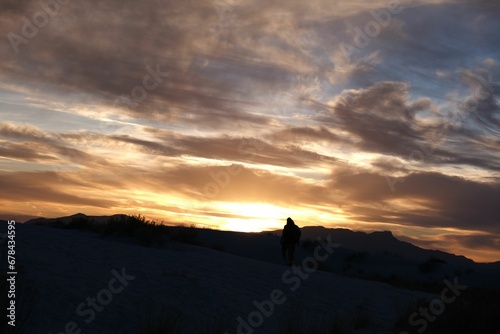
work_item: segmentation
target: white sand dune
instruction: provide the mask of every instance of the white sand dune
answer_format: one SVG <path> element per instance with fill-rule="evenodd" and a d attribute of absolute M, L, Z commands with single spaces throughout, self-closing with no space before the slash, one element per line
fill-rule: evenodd
<path fill-rule="evenodd" d="M 227 333 L 238 333 L 238 316 L 247 321 L 249 314 L 257 309 L 253 302 L 270 299 L 270 293 L 277 289 L 283 291 L 282 304 L 273 306 L 274 310 L 269 317 L 263 316 L 263 325 L 251 329 L 256 333 L 280 333 L 280 327 L 290 319 L 301 318 L 303 323 L 339 319 L 353 319 L 360 314 L 369 315 L 370 326 L 357 332 L 362 333 L 390 333 L 396 320 L 416 298 L 427 297 L 432 299 L 432 295 L 399 289 L 380 283 L 340 277 L 334 274 L 318 271 L 311 272 L 307 278 L 302 279 L 285 266 L 246 258 L 190 245 L 170 243 L 163 249 L 148 248 L 128 243 L 105 239 L 96 234 L 72 230 L 64 230 L 33 225 L 18 224 L 17 235 L 18 263 L 24 267 L 27 278 L 35 284 L 38 294 L 35 312 L 31 319 L 29 333 L 64 333 L 66 325 L 77 333 L 78 328 L 83 333 L 139 333 L 139 319 L 147 313 L 148 300 L 156 303 L 156 311 L 166 309 L 171 317 L 181 312 L 180 325 L 186 333 L 200 333 L 210 324 L 224 324 Z M 101 301 L 109 303 L 91 319 L 91 307 L 86 305 L 87 298 L 95 298 L 99 293 Z M 125 286 L 117 280 L 110 282 L 118 273 L 129 275 Z M 250 332 L 240 325 L 239 332 L 244 333 Z M 121 290 L 111 294 L 103 290 Z"/>

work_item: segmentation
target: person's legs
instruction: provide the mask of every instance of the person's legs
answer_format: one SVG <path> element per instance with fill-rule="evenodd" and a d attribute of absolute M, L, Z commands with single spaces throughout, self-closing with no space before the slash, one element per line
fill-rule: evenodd
<path fill-rule="evenodd" d="M 294 252 L 295 248 L 295 244 L 288 244 L 287 247 L 287 260 L 289 265 L 291 265 L 293 264 Z"/>

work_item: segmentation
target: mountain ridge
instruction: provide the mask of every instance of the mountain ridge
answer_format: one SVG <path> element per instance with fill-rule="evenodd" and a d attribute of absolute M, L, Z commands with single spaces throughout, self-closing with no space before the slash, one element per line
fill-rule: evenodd
<path fill-rule="evenodd" d="M 302 234 L 301 244 L 296 249 L 296 264 L 301 263 L 302 259 L 312 256 L 315 247 L 327 240 L 340 246 L 334 250 L 334 255 L 320 265 L 323 270 L 345 276 L 388 282 L 396 285 L 403 281 L 417 285 L 430 283 L 441 284 L 446 279 L 457 277 L 467 285 L 478 287 L 485 286 L 496 287 L 500 276 L 500 262 L 490 263 L 477 263 L 463 256 L 436 250 L 424 249 L 395 237 L 391 231 L 379 231 L 371 232 L 353 231 L 343 228 L 330 228 L 322 226 L 306 226 L 301 228 Z M 166 244 L 159 243 L 150 246 L 160 248 L 169 247 L 170 242 L 182 242 L 252 259 L 279 264 L 283 263 L 280 242 L 281 230 L 257 232 L 241 232 L 182 226 L 166 225 L 162 227 L 149 225 L 154 227 L 150 234 L 156 236 L 155 240 L 165 240 Z M 36 225 L 69 229 L 85 229 L 86 220 L 93 226 L 92 232 L 103 233 L 95 229 L 95 223 L 105 224 L 112 218 L 126 216 L 121 214 L 106 216 L 88 216 L 81 213 L 58 218 L 40 218 L 29 220 L 23 226 Z M 100 236 L 113 236 L 112 241 L 134 243 L 137 237 L 144 237 L 144 228 L 134 223 L 126 234 L 114 234 L 113 230 Z M 115 223 L 121 224 L 122 219 L 114 219 Z"/>
<path fill-rule="evenodd" d="M 368 232 L 360 231 L 356 231 L 344 228 L 332 228 L 319 225 L 301 227 L 302 235 L 302 240 L 321 238 L 325 238 L 330 235 L 334 241 L 341 244 L 343 248 L 349 249 L 360 252 L 391 253 L 411 258 L 417 260 L 425 260 L 432 257 L 436 257 L 448 262 L 464 261 L 472 263 L 479 263 L 462 255 L 458 255 L 439 250 L 427 249 L 417 246 L 409 242 L 400 240 L 390 230 Z M 57 222 L 67 224 L 74 219 L 80 219 L 84 218 L 92 220 L 97 223 L 106 223 L 111 218 L 118 218 L 128 216 L 125 214 L 120 214 L 97 216 L 90 216 L 80 212 L 72 215 L 54 218 L 47 218 L 43 217 L 31 219 L 24 222 L 24 224 L 53 224 Z M 281 234 L 281 229 L 254 233 L 272 233 Z M 247 232 L 235 232 L 238 233 L 249 233 Z M 500 266 L 500 261 L 492 263 L 498 263 Z M 216 230 L 223 232 L 222 230 Z"/>

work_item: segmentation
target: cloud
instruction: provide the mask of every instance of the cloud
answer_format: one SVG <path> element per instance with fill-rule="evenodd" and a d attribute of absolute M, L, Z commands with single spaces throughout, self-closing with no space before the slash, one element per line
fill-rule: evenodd
<path fill-rule="evenodd" d="M 41 162 L 45 161 L 50 162 L 55 162 L 56 160 L 54 157 L 44 153 L 39 149 L 36 149 L 35 145 L 28 146 L 24 144 L 12 143 L 6 141 L 0 140 L 0 157 L 8 158 L 16 160 L 28 161 L 33 162 Z"/>
<path fill-rule="evenodd" d="M 2 173 L 0 180 L 0 186 L 4 189 L 9 189 L 8 193 L 3 191 L 0 197 L 3 201 L 12 202 L 43 202 L 47 204 L 51 204 L 58 203 L 62 205 L 83 206 L 91 207 L 108 208 L 114 206 L 116 202 L 110 199 L 98 198 L 91 198 L 83 196 L 74 195 L 75 189 L 86 186 L 80 182 L 68 180 L 62 182 L 58 181 L 58 175 L 54 172 L 12 172 L 8 173 Z M 64 190 L 60 189 L 64 186 Z"/>
<path fill-rule="evenodd" d="M 417 149 L 418 140 L 425 139 L 426 129 L 420 125 L 416 117 L 416 112 L 429 111 L 433 104 L 428 100 L 422 99 L 409 103 L 409 87 L 408 83 L 392 82 L 380 82 L 366 89 L 348 90 L 334 100 L 329 107 L 331 111 L 331 115 L 318 119 L 326 123 L 330 123 L 332 128 L 337 127 L 352 134 L 358 141 L 357 147 L 363 150 L 401 156 L 407 156 L 413 149 Z"/>
<path fill-rule="evenodd" d="M 315 141 L 331 143 L 335 144 L 344 141 L 342 137 L 334 133 L 325 127 L 324 126 L 316 127 L 304 127 L 289 127 L 282 130 L 277 131 L 268 135 L 269 139 L 275 140 L 279 142 L 295 142 L 306 141 L 311 142 Z"/>
<path fill-rule="evenodd" d="M 496 256 L 499 244 L 499 238 L 493 234 L 478 234 L 473 232 L 471 233 L 453 234 L 443 230 L 441 233 L 436 233 L 430 238 L 414 238 L 406 236 L 398 236 L 399 240 L 403 240 L 427 249 L 440 249 L 451 253 L 463 255 L 465 253 L 469 259 L 472 257 L 477 261 L 484 262 L 492 262 L 499 258 Z"/>
<path fill-rule="evenodd" d="M 500 96 L 500 85 L 493 81 L 492 72 L 482 69 L 471 70 L 471 69 L 460 70 L 460 77 L 469 85 L 471 92 L 471 96 L 461 105 L 462 113 L 476 124 L 483 133 L 496 135 L 500 134 L 500 107 L 496 99 Z"/>
<path fill-rule="evenodd" d="M 445 237 L 449 237 L 454 240 L 455 240 L 462 246 L 466 248 L 484 249 L 491 250 L 498 250 L 500 246 L 500 238 L 495 235 L 485 235 L 479 234 L 481 235 L 448 235 Z"/>
<path fill-rule="evenodd" d="M 46 84 L 44 92 L 53 94 L 54 90 L 86 92 L 107 99 L 111 104 L 121 95 L 131 95 L 132 89 L 141 84 L 148 72 L 145 67 L 154 68 L 158 65 L 169 76 L 140 103 L 128 108 L 135 117 L 163 117 L 167 120 L 175 110 L 186 110 L 187 115 L 192 107 L 209 115 L 198 120 L 205 122 L 217 117 L 216 111 L 230 118 L 233 114 L 245 116 L 244 99 L 245 91 L 257 89 L 280 89 L 283 81 L 298 74 L 321 74 L 332 62 L 324 63 L 319 55 L 330 50 L 323 45 L 331 45 L 327 39 L 337 34 L 338 30 L 316 31 L 315 20 L 324 20 L 329 17 L 338 22 L 374 8 L 387 7 L 386 0 L 366 4 L 332 3 L 328 1 L 317 1 L 307 4 L 296 1 L 265 3 L 266 11 L 261 10 L 262 2 L 220 2 L 187 1 L 166 3 L 150 0 L 139 5 L 130 1 L 113 1 L 103 4 L 98 1 L 72 1 L 59 7 L 57 11 L 28 43 L 19 45 L 19 54 L 14 53 L 7 38 L 2 46 L 7 58 L 0 67 L 0 72 L 18 82 L 32 86 Z M 9 15 L 0 28 L 5 31 L 21 35 L 22 17 L 32 18 L 33 14 L 44 11 L 39 1 L 17 2 L 8 1 L 4 5 Z M 345 72 L 344 64 L 338 59 L 333 60 L 336 72 Z M 243 120 L 260 123 L 263 118 L 247 117 Z M 360 66 L 350 66 L 348 72 L 359 71 Z"/>
<path fill-rule="evenodd" d="M 90 167 L 98 165 L 102 166 L 107 164 L 106 159 L 102 157 L 88 153 L 78 148 L 71 147 L 71 145 L 63 140 L 58 134 L 43 131 L 33 126 L 23 125 L 19 125 L 8 123 L 0 123 L 0 137 L 7 138 L 15 142 L 11 143 L 4 141 L 2 149 L 9 156 L 17 159 L 22 158 L 29 161 L 35 158 L 49 160 L 55 163 L 58 160 L 63 163 L 67 162 L 71 163 L 75 163 L 81 167 L 85 166 Z M 16 152 L 13 152 L 13 148 L 16 148 Z"/>
<path fill-rule="evenodd" d="M 309 209 L 333 219 L 337 213 L 353 224 L 372 226 L 385 223 L 408 227 L 456 228 L 468 233 L 497 234 L 498 214 L 494 201 L 498 196 L 500 161 L 498 83 L 500 54 L 497 45 L 500 18 L 498 8 L 486 1 L 415 0 L 401 3 L 402 11 L 391 14 L 390 23 L 380 24 L 380 31 L 369 35 L 364 31 L 389 4 L 386 0 L 359 2 L 277 0 L 157 1 L 69 1 L 47 17 L 47 22 L 31 27 L 34 15 L 43 20 L 44 2 L 3 0 L 0 4 L 0 51 L 4 55 L 0 64 L 2 117 L 0 128 L 3 186 L 10 187 L 14 201 L 22 198 L 54 208 L 92 207 L 95 211 L 145 209 L 160 216 L 162 212 L 221 218 L 239 215 L 214 208 L 221 203 L 263 202 Z M 342 42 L 353 45 L 361 30 L 367 42 L 348 58 L 341 48 Z M 454 244 L 473 248 L 476 238 L 454 240 Z M 24 38 L 21 44 L 12 45 L 12 32 Z M 25 37 L 28 24 L 34 31 Z"/>
<path fill-rule="evenodd" d="M 23 125 L 8 123 L 0 123 L 0 135 L 7 138 L 11 139 L 15 141 L 36 141 L 37 143 L 41 143 L 53 145 L 57 144 L 57 138 L 41 130 L 34 126 L 22 124 Z"/>
<path fill-rule="evenodd" d="M 312 166 L 316 164 L 320 161 L 325 161 L 336 162 L 335 158 L 302 148 L 298 145 L 294 145 L 293 141 L 286 140 L 280 145 L 272 144 L 259 138 L 251 137 L 222 136 L 214 137 L 207 137 L 183 136 L 174 134 L 168 131 L 162 131 L 155 129 L 146 129 L 164 143 L 168 143 L 172 147 L 176 147 L 179 155 L 183 155 L 197 157 L 255 164 L 271 165 L 285 167 L 301 167 Z M 271 135 L 272 139 L 281 136 L 279 135 Z"/>
<path fill-rule="evenodd" d="M 332 179 L 331 188 L 343 195 L 344 202 L 356 207 L 356 211 L 350 210 L 360 218 L 367 217 L 384 217 L 382 221 L 426 227 L 452 227 L 467 230 L 480 230 L 495 233 L 499 233 L 498 224 L 499 210 L 496 204 L 496 199 L 500 194 L 500 183 L 492 183 L 476 182 L 457 177 L 448 176 L 438 173 L 412 173 L 403 177 L 395 178 L 396 184 L 395 191 L 391 191 L 388 185 L 386 176 L 367 172 L 345 172 L 334 175 Z M 374 209 L 373 204 L 378 204 Z"/>

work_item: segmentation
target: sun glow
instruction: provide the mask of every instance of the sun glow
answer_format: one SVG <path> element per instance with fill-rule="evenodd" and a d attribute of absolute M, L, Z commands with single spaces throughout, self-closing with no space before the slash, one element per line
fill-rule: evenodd
<path fill-rule="evenodd" d="M 226 221 L 220 225 L 220 229 L 246 232 L 256 232 L 264 230 L 281 228 L 287 217 L 294 214 L 285 208 L 269 204 L 261 203 L 224 203 L 219 205 L 222 211 L 231 213 L 238 217 L 224 219 Z"/>

